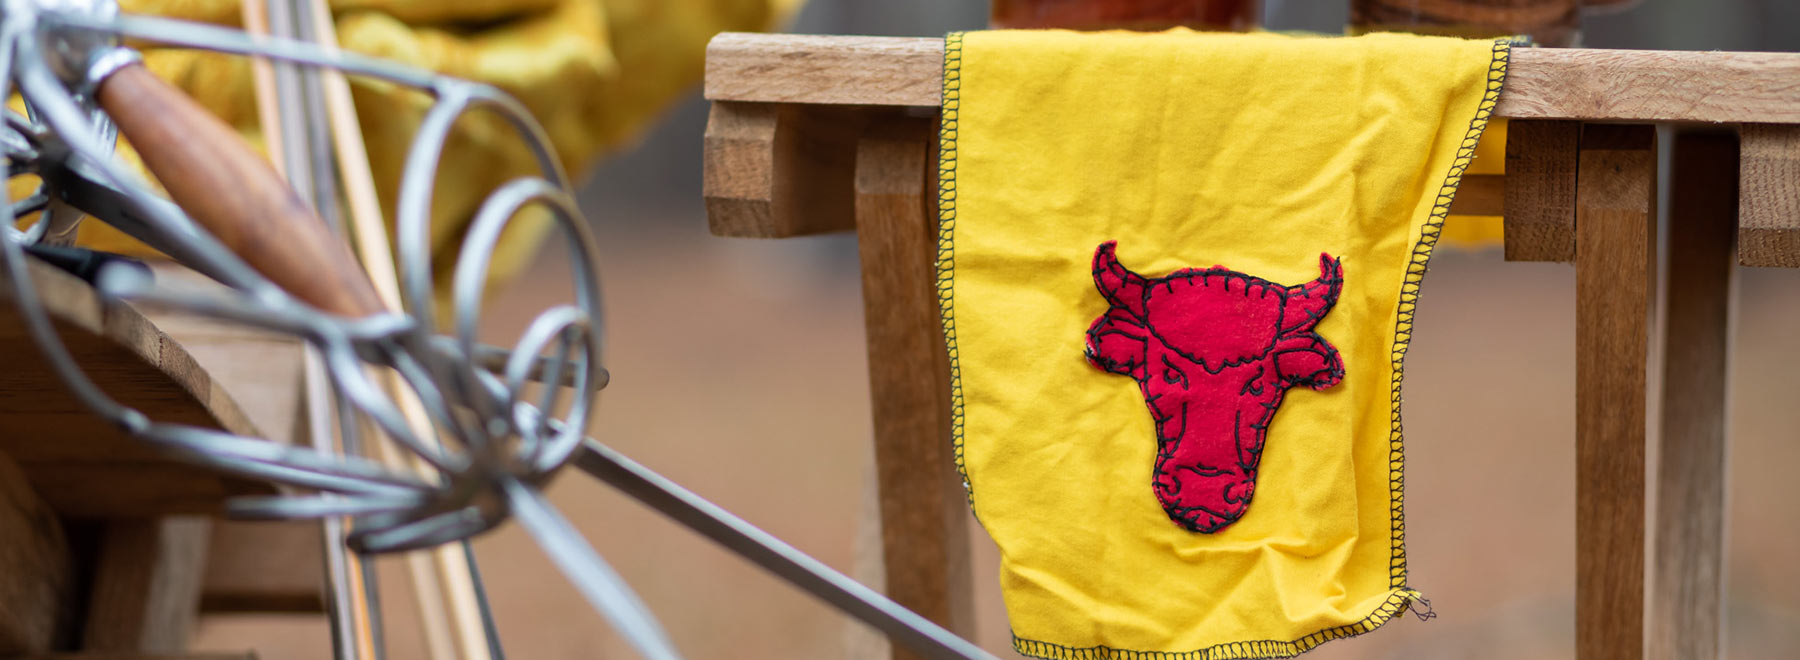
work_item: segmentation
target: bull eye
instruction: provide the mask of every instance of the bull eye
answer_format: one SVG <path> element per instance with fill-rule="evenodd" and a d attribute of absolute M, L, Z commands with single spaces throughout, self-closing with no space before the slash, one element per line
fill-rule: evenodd
<path fill-rule="evenodd" d="M 1178 383 L 1184 388 L 1188 387 L 1184 371 L 1174 364 L 1165 356 L 1162 360 L 1164 368 L 1162 376 L 1165 383 L 1174 384 Z"/>

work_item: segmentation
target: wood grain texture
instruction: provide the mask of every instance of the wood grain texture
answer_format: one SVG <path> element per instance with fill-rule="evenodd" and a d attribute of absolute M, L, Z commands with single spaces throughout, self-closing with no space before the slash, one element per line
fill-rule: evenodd
<path fill-rule="evenodd" d="M 101 545 L 93 574 L 82 645 L 83 650 L 113 652 L 174 653 L 184 652 L 199 604 L 211 519 L 200 517 L 169 517 L 150 519 L 118 519 L 109 521 L 101 535 Z"/>
<path fill-rule="evenodd" d="M 934 191 L 927 177 L 936 152 L 932 123 L 923 119 L 880 124 L 858 146 L 855 174 L 856 214 L 862 274 L 875 436 L 875 452 L 887 593 L 897 602 L 964 636 L 974 633 L 971 569 L 965 517 L 965 498 L 951 456 L 949 368 L 938 318 L 935 269 L 937 240 Z M 911 652 L 895 645 L 894 658 L 912 658 Z"/>
<path fill-rule="evenodd" d="M 1508 124 L 1506 152 L 1507 185 L 1505 191 L 1504 244 L 1505 258 L 1510 261 L 1572 262 L 1576 255 L 1576 197 L 1578 158 L 1581 127 L 1578 121 L 1515 120 Z"/>
<path fill-rule="evenodd" d="M 726 32 L 714 37 L 707 47 L 704 94 L 710 100 L 819 104 L 937 107 L 941 93 L 944 51 L 942 39 L 894 37 L 779 35 Z"/>
<path fill-rule="evenodd" d="M 1506 86 L 1495 114 L 1510 118 L 1663 121 L 1800 123 L 1800 53 L 1755 53 L 1514 48 Z M 942 39 L 725 33 L 715 37 L 708 50 L 705 95 L 709 100 L 807 104 L 936 107 L 940 102 L 943 53 Z"/>
<path fill-rule="evenodd" d="M 1634 660 L 1642 657 L 1644 628 L 1646 369 L 1650 296 L 1654 293 L 1654 206 L 1656 173 L 1655 130 L 1651 126 L 1589 125 L 1583 129 L 1578 189 L 1576 263 L 1577 327 L 1576 545 L 1577 553 L 1576 620 L 1577 657 L 1583 660 Z"/>
<path fill-rule="evenodd" d="M 202 613 L 324 613 L 323 591 L 325 582 L 321 527 L 317 522 L 251 522 L 215 521 L 210 535 L 199 606 Z"/>
<path fill-rule="evenodd" d="M 1660 449 L 1658 466 L 1648 655 L 1655 660 L 1711 660 L 1720 657 L 1726 494 L 1726 399 L 1730 307 L 1738 194 L 1734 165 L 1738 160 L 1737 140 L 1731 133 L 1679 133 L 1673 145 L 1669 218 L 1669 252 Z"/>
<path fill-rule="evenodd" d="M 1747 266 L 1800 268 L 1800 125 L 1745 124 L 1739 128 L 1742 145 L 1742 157 L 1740 163 L 1740 229 L 1738 249 L 1741 263 Z"/>
<path fill-rule="evenodd" d="M 20 657 L 12 660 L 258 660 L 256 653 L 249 651 L 242 652 L 181 654 L 109 653 L 105 652 L 91 653 L 85 652 L 30 655 Z"/>
<path fill-rule="evenodd" d="M 0 371 L 0 449 L 20 464 L 33 489 L 59 514 L 76 517 L 140 516 L 215 512 L 226 495 L 274 493 L 272 486 L 192 466 L 98 418 L 68 392 L 26 334 L 7 285 L 0 287 L 0 354 L 7 359 L 7 368 Z M 139 409 L 157 421 L 217 428 L 252 437 L 262 437 L 232 397 L 177 343 L 136 310 L 126 305 L 103 306 L 89 285 L 59 270 L 33 262 L 28 266 L 34 286 L 77 362 L 100 387 L 122 404 Z"/>
<path fill-rule="evenodd" d="M 1350 23 L 1354 32 L 1395 31 L 1476 38 L 1490 38 L 1526 34 L 1536 43 L 1547 46 L 1564 47 L 1574 45 L 1579 33 L 1579 0 L 1352 0 Z"/>
<path fill-rule="evenodd" d="M 46 651 L 59 645 L 70 631 L 76 603 L 72 562 L 62 526 L 56 515 L 33 491 L 17 466 L 4 453 L 0 453 L 0 657 Z"/>
<path fill-rule="evenodd" d="M 726 102 L 713 104 L 705 135 L 703 190 L 712 232 L 718 236 L 780 238 L 850 230 L 855 226 L 852 190 L 856 141 L 867 122 L 883 113 L 850 108 Z"/>
<path fill-rule="evenodd" d="M 1800 53 L 1784 53 L 1514 48 L 1506 84 L 1495 113 L 1509 118 L 1566 119 L 1656 122 L 1747 122 L 1800 123 Z"/>
<path fill-rule="evenodd" d="M 177 89 L 159 80 L 140 64 L 118 70 L 101 83 L 95 96 L 171 196 L 189 215 L 257 270 L 296 297 L 332 314 L 361 317 L 382 310 L 379 297 L 345 244 L 336 238 L 279 175 L 229 127 Z"/>
<path fill-rule="evenodd" d="M 1490 216 L 1504 216 L 1507 182 L 1505 175 L 1466 175 L 1457 190 L 1450 209 L 1451 215 Z"/>

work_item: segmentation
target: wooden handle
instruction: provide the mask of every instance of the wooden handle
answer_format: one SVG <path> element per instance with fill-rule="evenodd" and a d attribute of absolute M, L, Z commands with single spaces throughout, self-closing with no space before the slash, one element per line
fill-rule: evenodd
<path fill-rule="evenodd" d="M 379 297 L 347 246 L 334 235 L 275 170 L 230 128 L 177 89 L 159 80 L 139 63 L 118 70 L 100 83 L 96 98 L 177 204 L 255 269 L 298 298 L 332 314 L 359 317 L 383 311 Z"/>

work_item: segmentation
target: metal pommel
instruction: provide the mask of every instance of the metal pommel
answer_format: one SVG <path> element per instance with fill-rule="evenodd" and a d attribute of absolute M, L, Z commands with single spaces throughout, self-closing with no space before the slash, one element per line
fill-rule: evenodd
<path fill-rule="evenodd" d="M 44 31 L 42 39 L 47 65 L 64 82 L 81 91 L 90 91 L 96 82 L 129 62 L 123 52 L 135 57 L 135 52 L 122 47 L 116 34 L 72 27 L 59 26 Z M 8 4 L 14 7 L 21 4 L 31 5 L 40 16 L 73 15 L 88 19 L 111 21 L 119 15 L 119 6 L 116 0 L 27 0 Z M 111 63 L 103 69 L 99 64 Z"/>

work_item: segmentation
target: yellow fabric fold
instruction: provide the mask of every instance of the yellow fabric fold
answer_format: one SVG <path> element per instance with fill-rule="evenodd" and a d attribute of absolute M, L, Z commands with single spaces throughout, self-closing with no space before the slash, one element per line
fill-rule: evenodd
<path fill-rule="evenodd" d="M 975 513 L 1000 550 L 1002 588 L 1019 652 L 1042 658 L 1249 658 L 1293 656 L 1328 640 L 1368 632 L 1409 607 L 1418 595 L 1407 580 L 1401 500 L 1400 373 L 1421 279 L 1461 176 L 1469 167 L 1504 78 L 1507 43 L 1385 34 L 1340 38 L 1195 33 L 1179 29 L 1164 33 L 974 32 L 947 38 L 940 180 L 940 297 L 953 367 L 956 452 Z M 1227 466 L 1194 447 L 1226 448 Z M 1263 424 L 1243 421 L 1258 410 L 1273 411 Z"/>
<path fill-rule="evenodd" d="M 342 48 L 497 86 L 520 100 L 539 120 L 570 175 L 578 182 L 598 155 L 625 146 L 701 78 L 706 41 L 722 30 L 768 30 L 791 16 L 804 0 L 330 0 Z M 537 171 L 533 156 L 499 116 L 475 112 L 459 121 L 451 136 L 432 205 L 434 247 L 440 280 L 445 280 L 464 229 L 486 194 L 510 179 Z M 145 62 L 154 73 L 184 90 L 260 147 L 261 142 L 250 68 L 245 58 L 176 48 L 146 47 Z M 408 145 L 430 104 L 421 93 L 354 77 L 352 86 L 378 192 L 390 218 Z M 235 26 L 241 23 L 241 0 L 121 0 L 122 11 Z M 510 225 L 492 266 L 491 278 L 503 281 L 526 266 L 548 227 L 540 208 Z M 146 247 L 101 222 L 83 222 L 79 243 L 96 249 L 134 254 L 150 254 Z M 15 180 L 8 188 L 15 200 L 31 194 L 36 181 Z M 129 145 L 121 145 L 121 156 L 135 162 Z"/>

